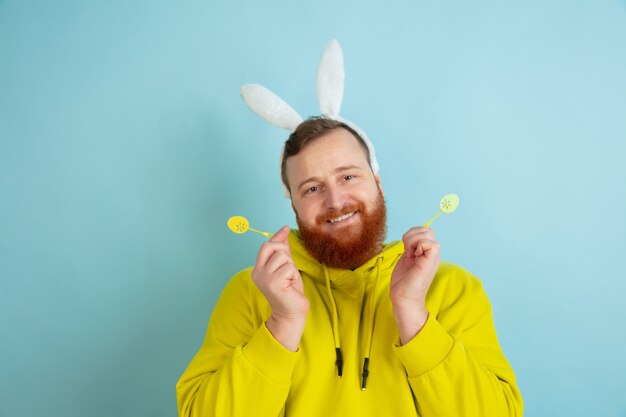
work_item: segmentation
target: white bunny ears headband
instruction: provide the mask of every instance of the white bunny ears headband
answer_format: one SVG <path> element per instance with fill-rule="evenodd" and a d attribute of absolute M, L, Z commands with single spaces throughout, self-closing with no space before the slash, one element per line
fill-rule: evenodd
<path fill-rule="evenodd" d="M 379 168 L 373 145 L 365 133 L 353 123 L 342 118 L 339 114 L 342 102 L 344 90 L 344 80 L 345 76 L 342 50 L 337 40 L 332 40 L 325 47 L 317 72 L 317 92 L 320 110 L 321 114 L 328 118 L 344 123 L 354 130 L 363 140 L 367 146 L 369 153 L 372 171 L 377 175 Z M 247 106 L 264 120 L 275 126 L 294 132 L 303 119 L 293 108 L 277 95 L 262 85 L 256 84 L 246 84 L 241 86 L 240 93 Z M 289 191 L 285 188 L 286 195 L 290 196 Z"/>

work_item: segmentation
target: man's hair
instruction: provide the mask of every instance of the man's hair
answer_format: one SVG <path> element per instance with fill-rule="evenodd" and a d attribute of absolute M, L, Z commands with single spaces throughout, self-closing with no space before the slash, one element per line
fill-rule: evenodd
<path fill-rule="evenodd" d="M 286 172 L 286 162 L 289 157 L 294 156 L 301 152 L 307 145 L 331 131 L 339 128 L 343 128 L 350 132 L 359 143 L 365 152 L 368 163 L 371 167 L 370 153 L 366 143 L 355 130 L 343 122 L 328 118 L 324 116 L 313 116 L 302 122 L 290 136 L 285 143 L 281 164 L 281 176 L 283 183 L 287 189 L 291 194 Z"/>

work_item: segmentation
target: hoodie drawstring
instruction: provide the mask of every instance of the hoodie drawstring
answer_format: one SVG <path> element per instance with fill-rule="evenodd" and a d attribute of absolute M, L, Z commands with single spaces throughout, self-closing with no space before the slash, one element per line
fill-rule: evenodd
<path fill-rule="evenodd" d="M 378 256 L 376 263 L 376 275 L 373 286 L 364 307 L 364 316 L 366 320 L 364 327 L 366 332 L 364 355 L 361 384 L 361 389 L 365 390 L 367 386 L 367 381 L 369 374 L 369 363 L 373 341 L 376 305 L 374 301 L 376 298 L 376 290 L 378 286 L 380 275 L 380 268 L 383 258 Z M 343 360 L 341 350 L 338 322 L 338 312 L 335 300 L 332 293 L 329 271 L 325 264 L 323 265 L 327 295 L 331 306 L 331 319 L 334 343 L 335 343 L 336 361 L 338 376 L 342 378 L 343 370 Z"/>
<path fill-rule="evenodd" d="M 375 295 L 379 280 L 380 274 L 380 266 L 383 258 L 378 256 L 376 263 L 376 277 L 365 307 L 365 314 L 366 320 L 364 328 L 371 330 L 366 335 L 367 339 L 365 345 L 366 349 L 365 352 L 365 356 L 363 364 L 361 389 L 365 391 L 367 384 L 367 379 L 369 375 L 369 362 L 373 340 L 374 326 L 374 316 L 376 308 L 374 304 Z"/>
<path fill-rule="evenodd" d="M 340 343 L 340 339 L 338 325 L 338 313 L 337 308 L 332 292 L 330 282 L 330 277 L 327 266 L 323 265 L 325 276 L 325 281 L 327 293 L 331 306 L 332 313 L 331 318 L 334 342 L 335 344 L 336 360 L 335 364 L 336 364 L 339 377 L 342 377 L 343 371 L 343 362 Z"/>

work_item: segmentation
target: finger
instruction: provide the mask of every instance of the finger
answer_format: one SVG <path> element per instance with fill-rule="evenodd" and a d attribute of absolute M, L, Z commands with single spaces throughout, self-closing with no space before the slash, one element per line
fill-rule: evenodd
<path fill-rule="evenodd" d="M 417 236 L 423 236 L 432 240 L 436 240 L 434 232 L 431 228 L 422 226 L 417 226 L 419 227 L 414 227 L 410 229 L 403 235 L 402 240 L 405 242 Z"/>
<path fill-rule="evenodd" d="M 425 226 L 413 226 L 415 227 L 411 227 L 405 234 L 405 235 L 408 234 L 430 230 L 432 230 L 432 228 Z"/>
<path fill-rule="evenodd" d="M 423 251 L 418 249 L 418 242 L 427 240 L 432 242 L 436 242 L 434 236 L 429 233 L 421 231 L 423 232 L 417 232 L 413 234 L 403 237 L 403 243 L 405 247 L 405 253 L 407 253 L 411 256 L 420 256 Z"/>
<path fill-rule="evenodd" d="M 433 241 L 427 241 L 428 245 L 428 247 L 424 247 L 424 256 L 428 259 L 432 259 L 440 256 L 440 246 L 439 242 Z"/>
<path fill-rule="evenodd" d="M 285 225 L 274 234 L 269 240 L 271 242 L 276 242 L 287 243 L 288 239 L 288 235 L 290 230 L 288 226 Z"/>
<path fill-rule="evenodd" d="M 294 284 L 294 280 L 297 276 L 297 270 L 293 264 L 286 263 L 279 267 L 273 274 L 274 278 L 280 283 L 280 287 L 283 288 L 289 287 L 289 286 Z"/>
<path fill-rule="evenodd" d="M 280 242 L 267 241 L 262 244 L 257 257 L 256 267 L 264 267 L 269 259 L 274 253 L 282 251 L 290 254 L 289 245 L 284 243 Z"/>
<path fill-rule="evenodd" d="M 415 245 L 414 255 L 416 258 L 422 256 L 422 255 L 424 251 L 422 244 L 423 241 L 422 240 L 418 240 L 416 246 Z"/>
<path fill-rule="evenodd" d="M 290 232 L 290 228 L 289 227 L 285 225 L 274 234 L 270 240 L 270 241 L 283 243 L 287 245 L 287 249 L 288 253 L 290 253 L 290 249 L 289 245 L 288 238 Z"/>
<path fill-rule="evenodd" d="M 291 265 L 295 267 L 295 265 L 291 256 L 283 251 L 278 251 L 273 254 L 268 260 L 265 266 L 265 270 L 271 273 L 273 273 L 281 267 L 286 264 Z"/>
<path fill-rule="evenodd" d="M 423 255 L 428 259 L 430 259 L 434 256 L 438 255 L 440 250 L 440 245 L 438 242 L 426 239 L 422 239 L 417 243 L 416 249 L 414 253 L 417 258 Z"/>

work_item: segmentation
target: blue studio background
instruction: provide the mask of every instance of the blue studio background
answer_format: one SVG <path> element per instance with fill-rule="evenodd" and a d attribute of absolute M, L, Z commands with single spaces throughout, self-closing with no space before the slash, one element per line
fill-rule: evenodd
<path fill-rule="evenodd" d="M 481 277 L 492 302 L 500 341 L 517 374 L 528 416 L 626 416 L 626 221 L 626 1 L 408 1 L 383 3 L 372 1 L 108 1 L 104 2 L 0 0 L 0 417 L 64 416 L 176 416 L 175 383 L 201 344 L 210 312 L 230 275 L 253 263 L 262 238 L 257 235 L 236 236 L 227 230 L 225 220 L 234 213 L 247 216 L 255 228 L 272 231 L 295 221 L 278 179 L 278 156 L 286 132 L 269 126 L 245 107 L 238 94 L 241 83 L 259 82 L 273 89 L 305 116 L 316 114 L 315 71 L 324 46 L 332 37 L 340 40 L 345 52 L 346 89 L 342 115 L 363 127 L 376 144 L 389 210 L 389 237 L 397 240 L 408 227 L 426 222 L 436 211 L 440 197 L 453 191 L 462 197 L 458 212 L 432 224 L 442 245 L 442 258 L 465 267 Z"/>

